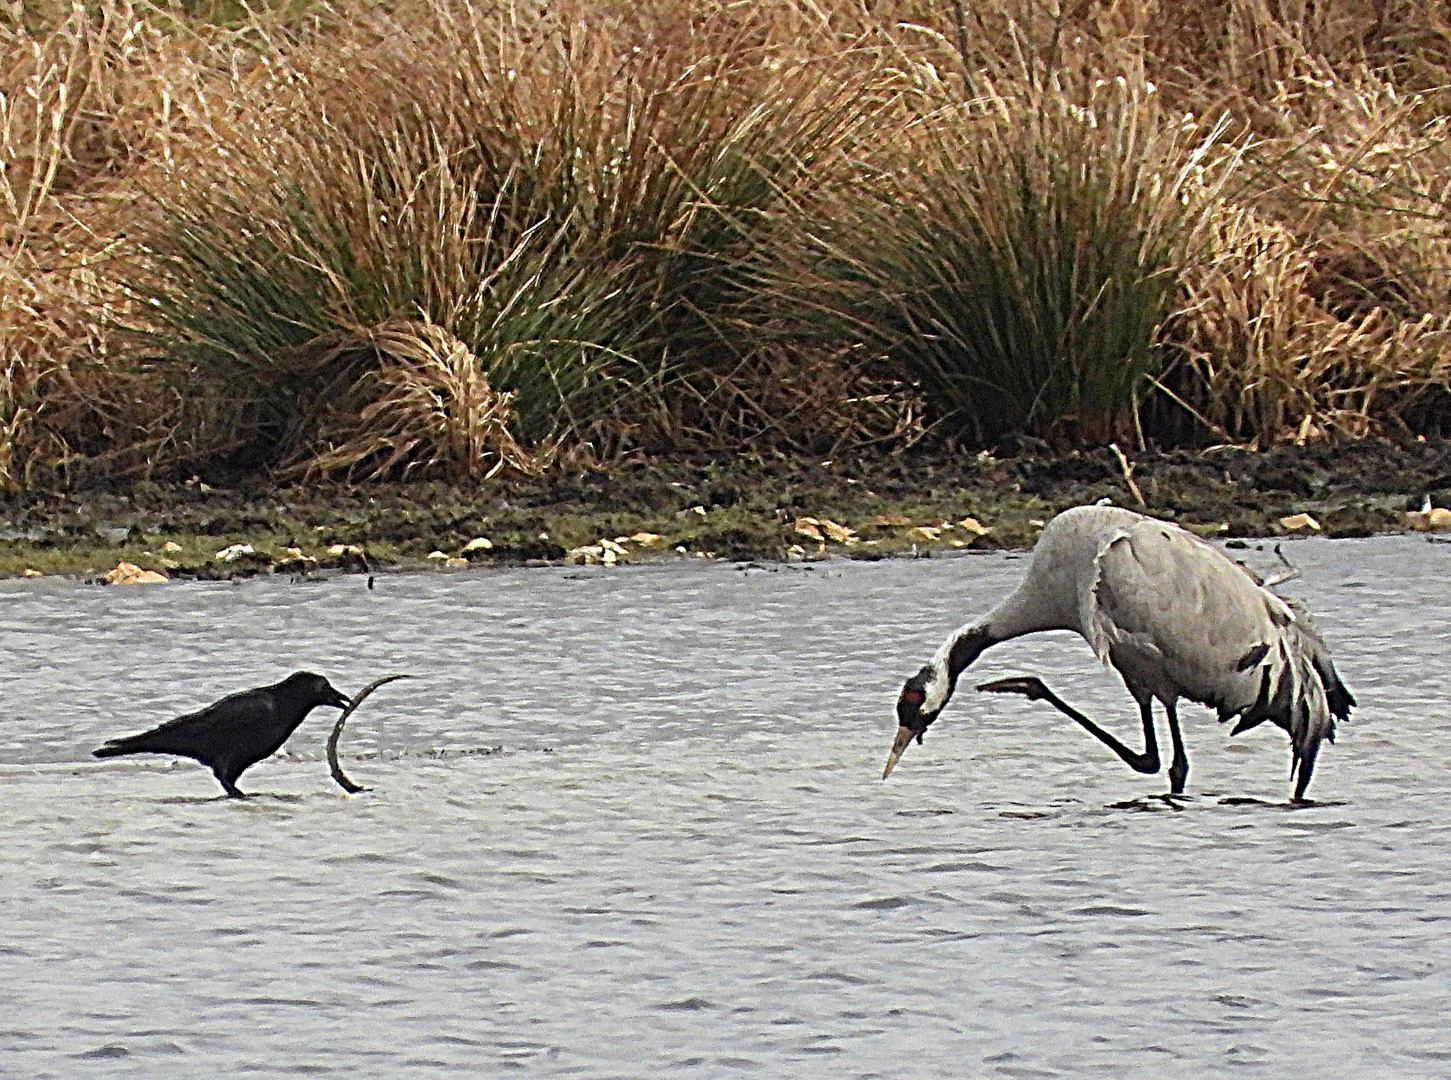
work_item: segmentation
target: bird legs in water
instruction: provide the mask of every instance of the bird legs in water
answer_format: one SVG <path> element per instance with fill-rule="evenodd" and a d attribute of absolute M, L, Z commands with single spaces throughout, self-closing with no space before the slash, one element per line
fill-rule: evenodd
<path fill-rule="evenodd" d="M 1145 742 L 1144 753 L 1136 753 L 1056 695 L 1038 677 L 1026 676 L 999 680 L 977 686 L 978 691 L 1021 694 L 1032 700 L 1044 700 L 1076 722 L 1115 752 L 1121 759 L 1137 772 L 1149 774 L 1158 772 L 1161 766 L 1152 713 L 1152 698 L 1140 703 Z M 1170 794 L 1182 794 L 1188 774 L 1189 767 L 1174 705 L 1165 705 L 1175 755 L 1168 771 L 1171 787 Z"/>
<path fill-rule="evenodd" d="M 247 793 L 243 792 L 237 787 L 234 779 L 224 776 L 222 772 L 215 769 L 213 771 L 215 777 L 223 786 L 228 798 L 244 799 L 250 797 Z"/>

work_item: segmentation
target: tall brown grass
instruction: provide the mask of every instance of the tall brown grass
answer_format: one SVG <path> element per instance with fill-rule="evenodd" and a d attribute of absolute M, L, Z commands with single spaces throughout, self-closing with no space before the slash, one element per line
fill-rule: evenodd
<path fill-rule="evenodd" d="M 1451 233 L 1446 226 L 1451 29 L 1437 4 L 1339 0 L 1309 7 L 1270 0 L 1061 6 L 1039 0 L 722 3 L 718 0 L 574 0 L 538 7 L 445 0 L 190 10 L 102 0 L 85 7 L 33 8 L 0 27 L 0 484 L 6 490 L 220 468 L 484 478 L 497 468 L 542 468 L 567 446 L 606 456 L 637 446 L 906 444 L 931 426 L 988 441 L 1011 429 L 1076 440 L 1129 429 L 1142 440 L 1249 443 L 1443 432 L 1451 400 Z"/>
<path fill-rule="evenodd" d="M 151 154 L 164 158 L 179 135 L 196 82 L 196 66 L 185 39 L 162 33 L 127 3 L 63 10 L 55 22 L 30 31 L 13 25 L 0 28 L 0 270 L 0 489 L 16 490 L 62 471 L 84 456 L 125 453 L 163 428 L 176 403 L 164 399 L 120 357 L 108 321 L 127 300 L 109 272 L 129 226 L 127 175 L 134 162 Z"/>
<path fill-rule="evenodd" d="M 374 386 L 365 351 L 334 349 L 337 336 L 365 333 L 398 319 L 426 320 L 463 342 L 492 386 L 511 395 L 514 434 L 534 446 L 584 440 L 606 453 L 632 442 L 679 434 L 675 402 L 714 371 L 734 370 L 745 350 L 730 330 L 744 296 L 733 274 L 771 213 L 817 175 L 844 134 L 873 115 L 840 71 L 801 51 L 813 28 L 803 22 L 785 43 L 774 15 L 715 5 L 486 7 L 441 2 L 368 15 L 288 54 L 285 64 L 257 79 L 261 100 L 227 133 L 225 158 L 196 162 L 204 183 L 167 189 L 155 198 L 147 231 L 148 268 L 132 285 L 149 300 L 137 330 L 157 360 L 178 359 L 214 391 L 251 402 L 236 428 L 238 441 L 282 464 L 312 462 L 318 434 L 339 409 L 358 416 Z"/>
<path fill-rule="evenodd" d="M 324 441 L 332 434 L 337 442 L 311 458 L 307 468 L 323 473 L 345 470 L 351 474 L 363 466 L 362 476 L 369 479 L 438 471 L 458 480 L 486 480 L 506 468 L 536 474 L 547 461 L 519 446 L 512 434 L 514 393 L 496 391 L 490 384 L 479 358 L 450 333 L 432 324 L 397 323 L 339 341 L 337 351 L 363 351 L 371 355 L 366 378 L 372 385 L 369 401 L 354 418 L 343 416 L 344 426 L 335 432 L 322 432 Z"/>
<path fill-rule="evenodd" d="M 1120 425 L 1132 425 L 1136 396 L 1161 363 L 1158 336 L 1180 288 L 1182 269 L 1206 241 L 1204 225 L 1219 204 L 1238 155 L 1220 143 L 1223 128 L 1164 113 L 1143 78 L 1092 79 L 1074 88 L 1062 70 L 1043 86 L 1025 69 L 1015 78 L 980 76 L 978 97 L 945 105 L 914 120 L 887 153 L 874 158 L 866 183 L 832 191 L 811 207 L 778 255 L 779 297 L 815 335 L 864 341 L 886 371 L 906 373 L 923 391 L 941 423 L 980 445 L 1022 431 L 1062 438 L 1109 439 Z"/>

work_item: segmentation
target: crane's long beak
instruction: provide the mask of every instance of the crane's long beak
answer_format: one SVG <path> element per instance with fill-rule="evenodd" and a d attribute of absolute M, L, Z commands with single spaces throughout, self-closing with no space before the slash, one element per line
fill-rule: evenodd
<path fill-rule="evenodd" d="M 905 726 L 900 726 L 895 738 L 884 769 L 883 776 L 884 780 L 890 775 L 898 760 L 916 733 L 911 729 Z"/>

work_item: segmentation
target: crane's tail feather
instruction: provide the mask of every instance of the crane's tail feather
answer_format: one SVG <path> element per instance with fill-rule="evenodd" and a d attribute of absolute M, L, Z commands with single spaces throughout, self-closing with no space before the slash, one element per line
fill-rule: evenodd
<path fill-rule="evenodd" d="M 1337 720 L 1346 720 L 1355 700 L 1339 678 L 1314 628 L 1297 620 L 1261 669 L 1260 684 L 1255 701 L 1241 711 L 1231 734 L 1238 734 L 1269 720 L 1289 733 L 1292 748 L 1291 777 L 1295 782 L 1295 801 L 1302 801 L 1311 778 L 1321 742 L 1334 742 Z"/>
<path fill-rule="evenodd" d="M 1302 752 L 1297 749 L 1292 758 L 1291 773 L 1292 779 L 1296 779 L 1294 802 L 1303 802 L 1305 792 L 1310 781 L 1319 747 L 1318 742 L 1310 745 Z"/>
<path fill-rule="evenodd" d="M 1328 708 L 1332 715 L 1341 720 L 1348 719 L 1350 709 L 1358 703 L 1341 680 L 1333 665 L 1327 656 L 1320 655 L 1313 658 L 1314 669 L 1325 688 Z"/>
<path fill-rule="evenodd" d="M 1331 710 L 1326 686 L 1309 652 L 1294 648 L 1290 658 L 1285 681 L 1293 683 L 1288 721 L 1284 725 L 1292 742 L 1292 771 L 1296 776 L 1295 801 L 1301 801 L 1310 780 L 1321 741 L 1334 741 L 1336 717 Z"/>

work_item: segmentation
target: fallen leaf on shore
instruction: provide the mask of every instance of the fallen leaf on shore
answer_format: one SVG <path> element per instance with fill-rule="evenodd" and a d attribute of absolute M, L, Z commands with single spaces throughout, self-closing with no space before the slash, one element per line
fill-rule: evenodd
<path fill-rule="evenodd" d="M 956 527 L 977 536 L 987 535 L 992 530 L 990 528 L 982 525 L 976 518 L 970 516 L 964 518 L 956 523 Z"/>
<path fill-rule="evenodd" d="M 1288 531 L 1296 531 L 1307 528 L 1314 531 L 1320 531 L 1321 526 L 1317 520 L 1307 513 L 1300 513 L 1279 519 L 1279 525 Z"/>
<path fill-rule="evenodd" d="M 181 546 L 173 541 L 167 541 L 162 547 L 162 551 L 172 553 L 179 552 L 183 550 Z"/>
<path fill-rule="evenodd" d="M 643 546 L 651 545 L 658 542 L 664 538 L 660 535 L 646 531 L 642 531 L 634 534 L 625 539 Z"/>
<path fill-rule="evenodd" d="M 250 544 L 242 544 L 238 543 L 219 550 L 214 557 L 218 561 L 230 562 L 247 555 L 255 554 L 255 548 Z"/>
<path fill-rule="evenodd" d="M 22 571 L 22 576 L 28 578 L 38 578 L 44 576 L 41 572 L 32 568 L 27 568 Z"/>
<path fill-rule="evenodd" d="M 338 543 L 331 545 L 328 549 L 328 554 L 334 556 L 351 555 L 363 557 L 364 553 L 362 548 L 357 545 L 345 544 Z"/>
<path fill-rule="evenodd" d="M 1440 531 L 1451 527 L 1451 509 L 1436 507 L 1417 512 L 1409 512 L 1406 516 L 1409 527 L 1417 531 Z"/>
<path fill-rule="evenodd" d="M 799 534 L 824 544 L 825 538 L 820 528 L 820 523 L 815 517 L 800 517 L 794 523 L 794 531 Z"/>
<path fill-rule="evenodd" d="M 166 575 L 153 571 L 145 570 L 134 564 L 123 561 L 105 575 L 104 579 L 108 584 L 117 585 L 143 584 L 150 583 L 163 583 L 169 580 Z"/>
<path fill-rule="evenodd" d="M 855 530 L 829 519 L 820 519 L 813 517 L 802 517 L 795 520 L 794 528 L 797 533 L 814 540 L 824 546 L 826 540 L 845 545 L 852 545 L 858 542 L 859 538 Z"/>
<path fill-rule="evenodd" d="M 575 564 L 593 565 L 604 561 L 605 549 L 599 545 L 585 545 L 569 550 L 566 555 L 567 562 Z"/>
<path fill-rule="evenodd" d="M 460 549 L 466 554 L 479 550 L 488 550 L 493 548 L 492 541 L 486 537 L 480 536 L 472 539 Z"/>
<path fill-rule="evenodd" d="M 873 518 L 870 524 L 879 528 L 910 527 L 913 523 L 911 518 L 901 514 L 882 514 Z"/>

